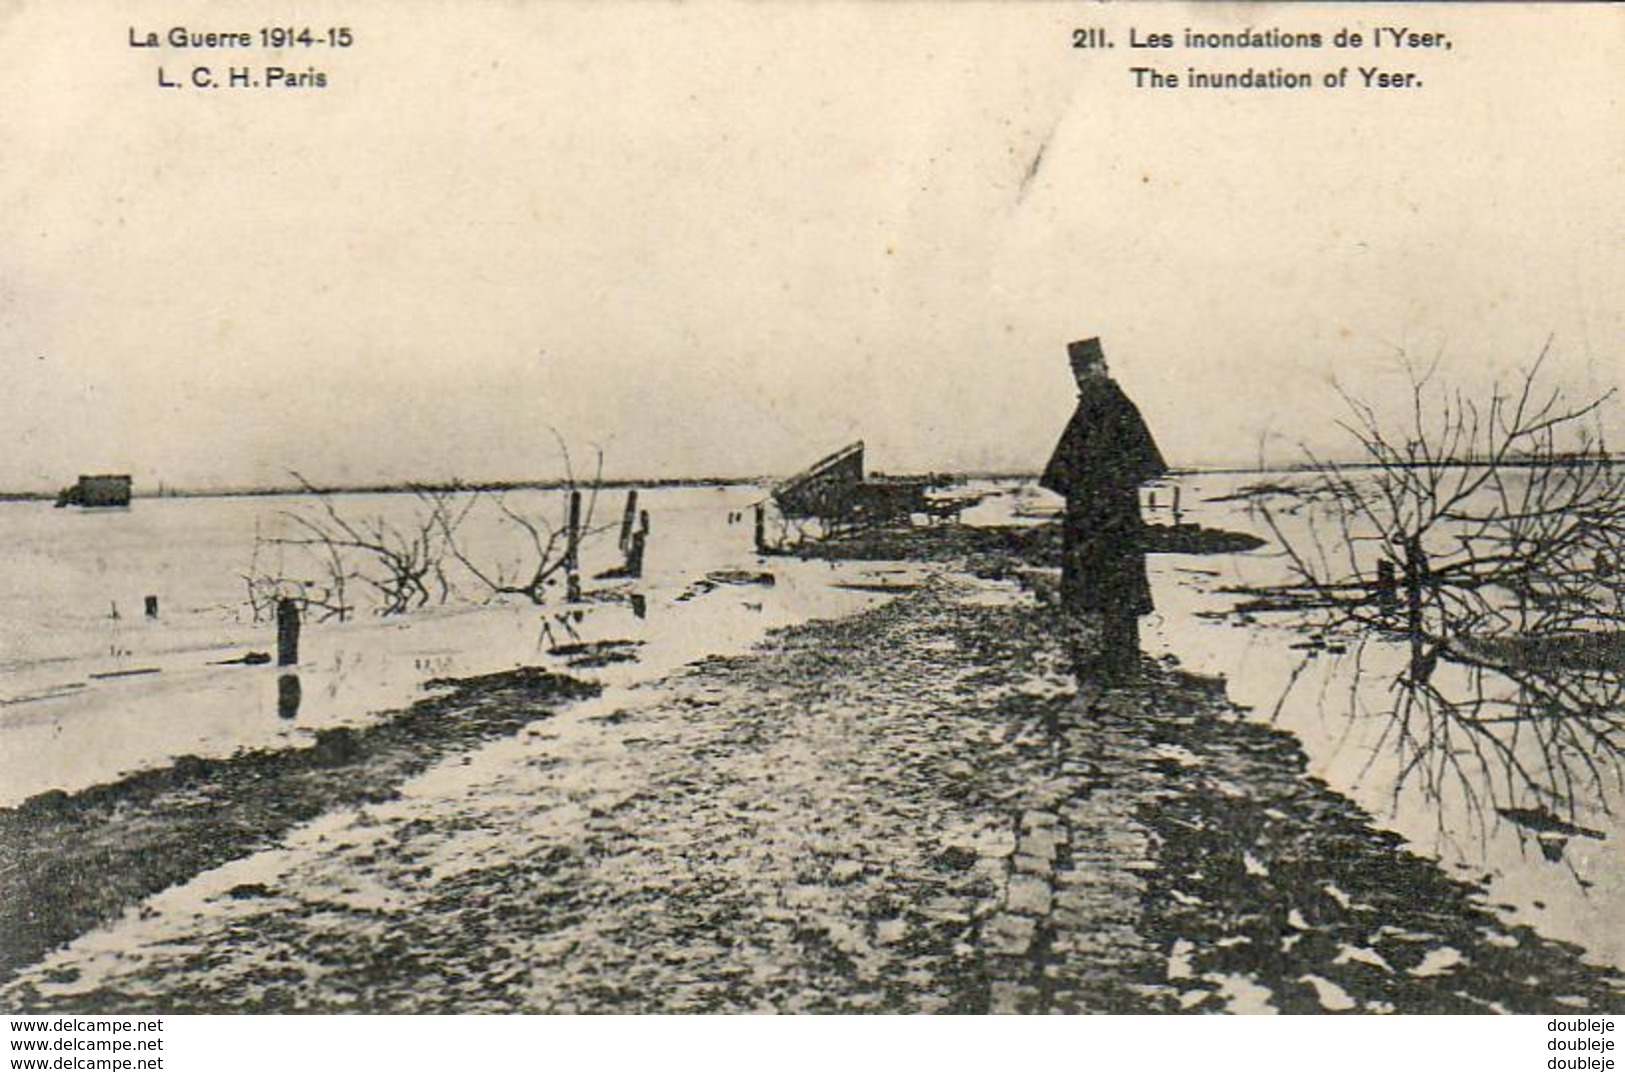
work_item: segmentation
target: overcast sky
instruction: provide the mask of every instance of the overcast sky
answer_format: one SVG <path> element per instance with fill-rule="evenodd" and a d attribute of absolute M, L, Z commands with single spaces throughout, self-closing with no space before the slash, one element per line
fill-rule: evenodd
<path fill-rule="evenodd" d="M 783 474 L 859 436 L 879 469 L 1038 469 L 1071 410 L 1066 341 L 1100 334 L 1112 366 L 1175 464 L 1242 462 L 1341 450 L 1333 379 L 1370 398 L 1394 398 L 1400 352 L 1444 357 L 1444 373 L 1475 390 L 1529 362 L 1551 336 L 1554 380 L 1583 395 L 1619 385 L 1625 316 L 1620 70 L 1625 69 L 1625 20 L 1605 5 L 1585 8 L 979 5 L 430 3 L 289 4 L 291 22 L 352 27 L 354 48 L 274 57 L 130 49 L 128 30 L 257 29 L 265 5 L 49 3 L 0 4 L 0 409 L 7 435 L 0 488 L 53 489 L 83 471 L 130 470 L 144 487 L 279 483 L 292 468 L 320 481 L 525 478 L 558 472 L 553 434 L 603 446 L 613 475 Z M 1399 21 L 1449 31 L 1455 48 L 1391 65 L 1424 72 L 1418 91 L 1154 92 L 1130 88 L 1127 30 L 1262 27 L 1332 30 Z M 234 63 L 323 69 L 322 90 L 163 90 L 155 75 Z M 1199 65 L 1323 70 L 1359 60 L 1326 53 L 1227 53 Z M 1074 25 L 1107 26 L 1120 42 L 1112 53 L 1070 48 Z"/>

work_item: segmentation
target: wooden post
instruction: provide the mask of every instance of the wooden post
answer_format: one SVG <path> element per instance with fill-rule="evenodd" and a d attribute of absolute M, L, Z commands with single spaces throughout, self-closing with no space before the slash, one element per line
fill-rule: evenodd
<path fill-rule="evenodd" d="M 573 489 L 569 493 L 567 540 L 566 549 L 566 566 L 567 601 L 571 603 L 579 603 L 582 597 L 579 568 L 579 550 L 581 515 L 581 492 Z"/>
<path fill-rule="evenodd" d="M 638 515 L 638 526 L 634 529 L 628 528 L 628 537 L 622 571 L 622 575 L 631 578 L 641 578 L 647 539 L 650 527 L 648 511 L 640 511 Z"/>
<path fill-rule="evenodd" d="M 639 579 L 642 575 L 647 539 L 651 528 L 648 511 L 639 511 L 638 528 L 630 534 L 630 542 L 625 561 L 625 571 L 628 576 Z"/>
<path fill-rule="evenodd" d="M 1423 616 L 1423 588 L 1427 567 L 1427 560 L 1419 538 L 1409 537 L 1405 539 L 1406 562 L 1406 577 L 1408 628 L 1414 638 L 1422 636 Z"/>
<path fill-rule="evenodd" d="M 619 547 L 623 554 L 627 553 L 629 549 L 636 519 L 639 493 L 636 489 L 629 489 L 622 517 L 619 539 Z"/>
<path fill-rule="evenodd" d="M 1182 522 L 1181 499 L 1181 485 L 1175 484 L 1172 488 L 1172 492 L 1173 498 L 1172 503 L 1174 526 L 1178 527 Z"/>
<path fill-rule="evenodd" d="M 296 665 L 299 660 L 299 639 L 301 626 L 300 611 L 297 603 L 293 599 L 282 597 L 277 600 L 276 606 L 278 666 L 287 666 Z"/>
<path fill-rule="evenodd" d="M 1390 559 L 1385 558 L 1378 561 L 1375 586 L 1375 594 L 1380 612 L 1386 618 L 1394 614 L 1398 607 L 1398 591 L 1399 587 L 1396 564 Z"/>
<path fill-rule="evenodd" d="M 624 575 L 633 578 L 641 578 L 646 541 L 646 533 L 641 530 L 636 530 L 630 536 L 629 544 L 624 563 Z"/>
<path fill-rule="evenodd" d="M 302 700 L 302 689 L 299 675 L 292 673 L 280 675 L 278 681 L 278 717 L 285 719 L 293 719 L 297 716 Z"/>
<path fill-rule="evenodd" d="M 765 506 L 762 502 L 754 505 L 754 544 L 757 554 L 766 554 L 765 525 Z"/>

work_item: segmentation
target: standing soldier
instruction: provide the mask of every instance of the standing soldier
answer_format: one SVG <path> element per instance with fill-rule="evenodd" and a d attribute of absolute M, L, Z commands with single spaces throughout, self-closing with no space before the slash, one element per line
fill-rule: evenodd
<path fill-rule="evenodd" d="M 1066 497 L 1061 592 L 1063 609 L 1097 615 L 1101 625 L 1099 669 L 1108 680 L 1119 681 L 1134 676 L 1139 660 L 1138 618 L 1154 609 L 1144 561 L 1143 526 L 1139 505 L 1139 486 L 1168 472 L 1166 463 L 1134 403 L 1109 376 L 1098 337 L 1071 343 L 1067 349 L 1079 392 L 1076 409 L 1041 478 L 1040 485 Z"/>

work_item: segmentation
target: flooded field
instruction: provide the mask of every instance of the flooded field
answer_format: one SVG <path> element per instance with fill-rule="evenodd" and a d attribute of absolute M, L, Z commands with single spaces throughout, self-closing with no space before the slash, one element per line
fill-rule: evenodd
<path fill-rule="evenodd" d="M 1358 803 L 1422 854 L 1485 883 L 1509 917 L 1582 944 L 1601 962 L 1625 965 L 1625 861 L 1619 805 L 1625 798 L 1625 719 L 1620 668 L 1555 667 L 1533 675 L 1441 659 L 1424 684 L 1413 680 L 1410 648 L 1402 638 L 1318 627 L 1312 615 L 1247 610 L 1257 591 L 1293 581 L 1292 566 L 1258 511 L 1235 497 L 1238 488 L 1275 478 L 1252 475 L 1186 477 L 1184 501 L 1188 518 L 1206 526 L 1253 533 L 1272 542 L 1260 551 L 1228 556 L 1154 556 L 1151 561 L 1158 611 L 1147 627 L 1147 650 L 1175 655 L 1190 670 L 1224 677 L 1229 697 L 1303 741 L 1313 774 Z M 1313 546 L 1312 512 L 1278 513 L 1277 524 L 1299 546 Z"/>
<path fill-rule="evenodd" d="M 603 640 L 635 640 L 637 658 L 599 668 L 594 676 L 624 686 L 706 656 L 740 651 L 773 628 L 859 609 L 879 596 L 844 584 L 896 576 L 899 571 L 856 570 L 794 560 L 775 561 L 771 587 L 724 574 L 725 584 L 707 576 L 756 564 L 747 510 L 765 494 L 755 486 L 658 490 L 642 494 L 653 527 L 641 582 L 587 582 L 593 600 L 562 610 L 562 583 L 544 609 L 512 597 L 496 599 L 467 574 L 454 575 L 452 597 L 396 617 L 370 613 L 362 591 L 353 617 L 307 626 L 302 645 L 297 713 L 284 711 L 279 675 L 266 666 L 219 665 L 251 653 L 275 652 L 274 626 L 254 619 L 244 579 L 257 567 L 320 580 L 322 562 L 302 549 L 268 543 L 279 536 L 300 534 L 287 515 L 319 516 L 319 505 L 309 496 L 137 500 L 129 510 L 62 511 L 39 502 L 0 506 L 0 807 L 50 789 L 71 791 L 186 754 L 218 757 L 242 748 L 297 744 L 327 726 L 364 724 L 372 714 L 411 701 L 430 678 L 469 676 L 536 663 L 564 666 L 569 658 L 550 651 Z M 410 525 L 425 509 L 413 495 L 335 496 L 344 515 Z M 488 512 L 469 533 L 473 549 L 495 563 L 523 562 L 530 548 L 523 535 L 502 529 Z M 613 530 L 584 541 L 581 572 L 589 578 L 622 562 Z M 506 498 L 512 509 L 554 518 L 563 493 L 523 492 Z M 595 527 L 620 510 L 623 496 L 605 494 Z M 159 596 L 159 616 L 143 615 L 145 596 Z"/>
<path fill-rule="evenodd" d="M 1310 758 L 1310 772 L 1355 801 L 1421 854 L 1486 884 L 1507 917 L 1581 944 L 1601 963 L 1625 966 L 1625 857 L 1619 850 L 1625 827 L 1618 808 L 1625 795 L 1625 683 L 1620 667 L 1558 667 L 1532 675 L 1442 659 L 1423 688 L 1409 683 L 1411 652 L 1404 638 L 1352 629 L 1332 630 L 1315 614 L 1257 609 L 1259 593 L 1300 581 L 1278 537 L 1317 551 L 1340 524 L 1326 508 L 1307 506 L 1290 492 L 1312 482 L 1302 473 L 1189 474 L 1145 497 L 1150 523 L 1172 525 L 1177 485 L 1180 522 L 1253 535 L 1266 542 L 1258 551 L 1212 555 L 1155 554 L 1148 561 L 1158 611 L 1144 622 L 1143 645 L 1148 654 L 1173 657 L 1184 668 L 1223 679 L 1228 696 L 1261 720 L 1298 736 Z M 965 518 L 979 524 L 1037 523 L 1058 516 L 1054 499 L 1028 486 L 1010 485 Z M 1259 509 L 1260 496 L 1239 493 L 1256 488 L 1277 489 L 1261 501 L 1273 507 L 1274 529 Z M 1376 547 L 1363 540 L 1355 550 L 1367 571 Z"/>

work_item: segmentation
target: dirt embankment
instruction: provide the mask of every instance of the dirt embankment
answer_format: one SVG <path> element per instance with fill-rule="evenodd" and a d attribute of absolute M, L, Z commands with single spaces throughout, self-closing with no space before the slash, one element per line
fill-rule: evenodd
<path fill-rule="evenodd" d="M 221 760 L 182 756 L 174 764 L 73 793 L 49 792 L 0 812 L 0 980 L 64 942 L 112 918 L 149 895 L 216 866 L 274 844 L 291 828 L 335 808 L 389 799 L 401 783 L 443 757 L 510 733 L 547 714 L 547 707 L 597 691 L 591 685 L 540 670 L 526 669 L 444 684 L 450 689 L 363 729 L 336 728 L 318 732 L 311 747 L 271 751 L 247 751 Z"/>

